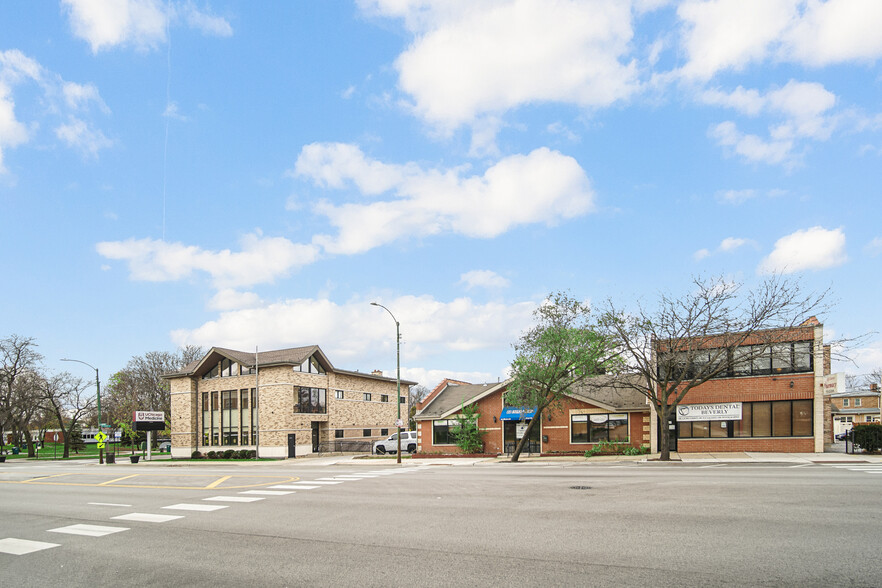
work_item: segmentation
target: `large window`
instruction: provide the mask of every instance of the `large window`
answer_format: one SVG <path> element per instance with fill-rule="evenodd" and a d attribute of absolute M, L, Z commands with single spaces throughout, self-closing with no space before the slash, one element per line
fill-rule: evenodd
<path fill-rule="evenodd" d="M 257 444 L 257 403 L 254 389 L 244 389 L 206 392 L 201 392 L 202 440 L 202 445 L 211 446 L 233 446 L 253 444 Z"/>
<path fill-rule="evenodd" d="M 457 422 L 456 420 L 437 420 L 432 422 L 433 434 L 433 445 L 452 445 L 456 443 L 451 433 L 451 429 L 456 426 Z"/>
<path fill-rule="evenodd" d="M 667 369 L 670 378 L 690 379 L 704 370 L 704 366 L 712 362 L 716 365 L 722 364 L 723 368 L 717 377 L 730 377 L 809 372 L 813 371 L 812 341 L 798 341 L 761 345 L 743 346 L 721 353 L 721 349 L 712 349 L 687 352 L 682 351 L 660 356 L 658 370 L 661 377 Z"/>
<path fill-rule="evenodd" d="M 314 357 L 311 357 L 306 360 L 300 365 L 294 367 L 294 371 L 298 371 L 306 373 L 320 374 L 324 374 L 325 371 Z"/>
<path fill-rule="evenodd" d="M 738 421 L 699 421 L 678 423 L 678 438 L 709 438 L 758 437 L 811 437 L 813 433 L 813 400 L 802 400 L 742 403 L 742 418 Z"/>
<path fill-rule="evenodd" d="M 603 441 L 614 441 L 627 442 L 629 438 L 628 429 L 628 414 L 611 414 L 571 415 L 571 443 L 597 443 Z"/>
<path fill-rule="evenodd" d="M 316 388 L 300 387 L 298 399 L 297 412 L 306 413 L 316 413 L 323 414 L 327 412 L 326 397 L 326 389 L 320 388 Z"/>

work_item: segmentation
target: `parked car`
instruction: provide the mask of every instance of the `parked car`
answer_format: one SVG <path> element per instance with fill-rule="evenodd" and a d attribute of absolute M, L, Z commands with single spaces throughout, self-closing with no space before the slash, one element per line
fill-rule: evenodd
<path fill-rule="evenodd" d="M 848 430 L 841 433 L 839 433 L 835 435 L 835 439 L 838 441 L 844 440 L 849 437 L 850 433 L 851 435 L 851 430 Z"/>
<path fill-rule="evenodd" d="M 375 442 L 373 446 L 373 453 L 380 455 L 388 453 L 392 454 L 396 454 L 398 449 L 398 434 L 396 433 L 383 440 Z M 417 431 L 402 431 L 401 444 L 402 451 L 406 451 L 409 453 L 415 453 L 417 449 Z"/>
<path fill-rule="evenodd" d="M 160 443 L 158 447 L 160 452 L 166 452 L 166 453 L 170 452 L 171 447 L 171 443 L 168 441 L 164 441 Z"/>

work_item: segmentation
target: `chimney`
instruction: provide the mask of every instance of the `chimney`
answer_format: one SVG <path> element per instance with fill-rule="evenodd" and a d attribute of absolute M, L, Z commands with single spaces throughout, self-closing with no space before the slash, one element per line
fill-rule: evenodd
<path fill-rule="evenodd" d="M 875 383 L 871 383 L 870 386 L 870 391 L 876 393 L 880 392 L 879 391 L 879 384 Z"/>
<path fill-rule="evenodd" d="M 381 370 L 376 369 L 372 371 L 372 375 L 377 376 L 383 376 L 383 371 Z"/>

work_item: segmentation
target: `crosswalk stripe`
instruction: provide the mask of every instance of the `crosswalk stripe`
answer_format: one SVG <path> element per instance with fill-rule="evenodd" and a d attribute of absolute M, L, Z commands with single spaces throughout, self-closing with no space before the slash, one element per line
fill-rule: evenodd
<path fill-rule="evenodd" d="M 240 503 L 253 502 L 264 500 L 264 498 L 260 497 L 228 496 L 216 496 L 214 497 L 204 498 L 203 500 L 207 501 L 230 502 L 238 502 Z"/>
<path fill-rule="evenodd" d="M 96 537 L 100 537 L 119 532 L 129 530 L 129 528 L 121 527 L 113 527 L 93 525 L 83 524 L 77 524 L 49 530 L 47 531 L 51 532 Z"/>
<path fill-rule="evenodd" d="M 197 504 L 182 503 L 178 504 L 161 507 L 164 509 L 209 512 L 229 508 L 225 505 L 211 505 Z"/>
<path fill-rule="evenodd" d="M 280 485 L 270 486 L 270 488 L 284 490 L 309 490 L 319 488 L 322 486 L 302 485 L 296 485 L 290 484 L 292 485 Z"/>
<path fill-rule="evenodd" d="M 27 540 L 15 538 L 5 538 L 0 540 L 0 553 L 4 553 L 14 555 L 23 555 L 59 546 L 59 544 Z"/>
<path fill-rule="evenodd" d="M 267 495 L 265 496 L 279 496 L 286 495 L 294 493 L 290 491 L 272 490 L 249 490 L 247 491 L 239 492 L 242 494 Z"/>
<path fill-rule="evenodd" d="M 113 519 L 145 522 L 162 523 L 177 519 L 184 518 L 182 515 L 168 515 L 145 513 L 131 513 L 129 514 L 112 517 Z"/>

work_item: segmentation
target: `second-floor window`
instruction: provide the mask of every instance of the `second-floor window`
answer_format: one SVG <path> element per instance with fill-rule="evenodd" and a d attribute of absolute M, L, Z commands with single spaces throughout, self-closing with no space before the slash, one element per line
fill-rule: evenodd
<path fill-rule="evenodd" d="M 326 397 L 326 389 L 319 388 L 299 387 L 298 402 L 296 406 L 297 412 L 304 413 L 322 414 L 327 412 Z"/>
<path fill-rule="evenodd" d="M 847 398 L 843 399 L 843 407 L 849 407 L 849 400 L 850 399 Z"/>

